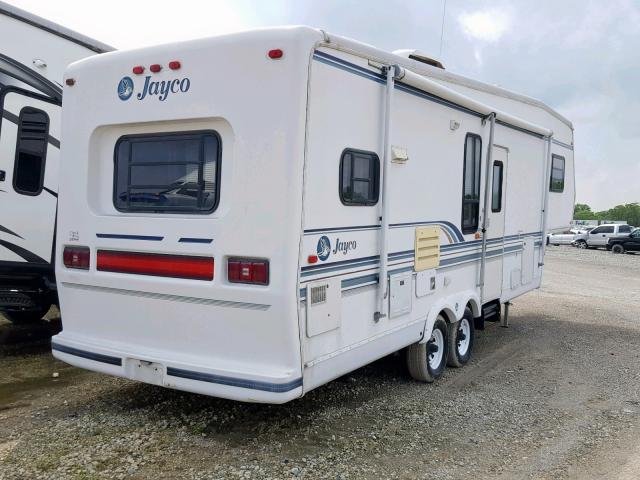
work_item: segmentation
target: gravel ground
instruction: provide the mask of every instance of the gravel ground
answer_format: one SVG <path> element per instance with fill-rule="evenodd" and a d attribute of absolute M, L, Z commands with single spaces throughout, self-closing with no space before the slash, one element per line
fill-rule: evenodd
<path fill-rule="evenodd" d="M 543 288 L 516 300 L 511 310 L 511 327 L 505 330 L 494 323 L 478 334 L 474 359 L 463 369 L 450 369 L 435 385 L 421 385 L 408 378 L 398 355 L 388 357 L 314 391 L 303 398 L 282 406 L 251 405 L 182 393 L 78 370 L 55 361 L 41 344 L 26 350 L 6 347 L 0 361 L 0 478 L 5 479 L 168 479 L 285 478 L 330 479 L 463 478 L 516 479 L 521 478 L 640 479 L 640 255 L 615 255 L 602 251 L 583 251 L 568 247 L 549 247 Z"/>

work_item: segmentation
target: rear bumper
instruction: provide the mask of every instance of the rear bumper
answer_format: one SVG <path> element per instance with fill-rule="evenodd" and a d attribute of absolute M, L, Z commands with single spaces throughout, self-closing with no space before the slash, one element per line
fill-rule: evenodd
<path fill-rule="evenodd" d="M 220 371 L 200 366 L 188 365 L 169 362 L 160 358 L 141 358 L 131 353 L 106 349 L 95 345 L 84 344 L 64 338 L 64 332 L 52 339 L 52 352 L 55 358 L 77 367 L 169 388 L 228 399 L 247 402 L 281 404 L 302 396 L 303 390 L 301 377 L 290 378 L 241 375 L 235 372 Z"/>

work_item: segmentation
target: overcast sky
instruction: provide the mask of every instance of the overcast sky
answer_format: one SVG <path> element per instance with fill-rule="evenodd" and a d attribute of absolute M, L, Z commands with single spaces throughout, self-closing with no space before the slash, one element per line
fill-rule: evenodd
<path fill-rule="evenodd" d="M 82 0 L 7 0 L 15 5 L 118 48 L 127 48 L 219 34 L 256 27 L 292 24 L 306 24 L 360 40 L 388 50 L 415 48 L 442 60 L 448 70 L 540 99 L 573 121 L 575 132 L 577 200 L 601 211 L 620 203 L 640 202 L 640 90 L 640 0 L 510 0 L 448 0 L 444 24 L 444 41 L 440 52 L 443 0 L 209 0 L 125 0 L 92 1 Z"/>

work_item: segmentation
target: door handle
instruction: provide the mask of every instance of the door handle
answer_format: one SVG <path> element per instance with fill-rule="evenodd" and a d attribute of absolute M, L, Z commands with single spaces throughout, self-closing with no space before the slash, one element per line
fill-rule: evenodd
<path fill-rule="evenodd" d="M 4 170 L 0 170 L 0 181 L 5 181 L 6 176 L 6 172 Z"/>

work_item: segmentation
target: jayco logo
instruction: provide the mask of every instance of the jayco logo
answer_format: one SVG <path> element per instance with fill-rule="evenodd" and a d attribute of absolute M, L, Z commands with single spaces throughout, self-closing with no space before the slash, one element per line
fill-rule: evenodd
<path fill-rule="evenodd" d="M 133 93 L 134 85 L 133 80 L 129 77 L 123 77 L 119 82 L 117 91 L 118 95 L 121 100 L 125 101 L 129 99 Z"/>
<path fill-rule="evenodd" d="M 141 101 L 147 97 L 156 96 L 161 101 L 165 101 L 170 94 L 185 93 L 190 89 L 190 79 L 186 77 L 181 79 L 166 80 L 160 81 L 152 81 L 150 76 L 146 76 L 143 87 L 141 92 L 137 93 L 136 98 Z M 129 99 L 134 92 L 134 81 L 129 77 L 123 77 L 118 85 L 118 95 L 121 100 L 125 101 Z"/>
<path fill-rule="evenodd" d="M 341 252 L 345 255 L 351 250 L 355 250 L 357 247 L 357 243 L 355 240 L 347 241 L 342 241 L 338 238 L 334 249 L 332 253 L 335 255 L 339 252 Z"/>
<path fill-rule="evenodd" d="M 331 244 L 329 238 L 325 236 L 319 238 L 317 246 L 317 255 L 320 260 L 324 261 L 328 259 L 330 255 L 331 251 Z"/>

